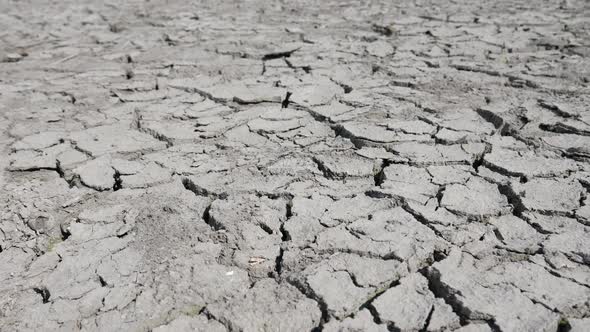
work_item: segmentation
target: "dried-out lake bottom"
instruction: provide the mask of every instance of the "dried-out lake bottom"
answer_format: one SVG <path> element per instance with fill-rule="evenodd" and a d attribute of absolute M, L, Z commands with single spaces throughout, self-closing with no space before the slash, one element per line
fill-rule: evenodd
<path fill-rule="evenodd" d="M 0 2 L 0 212 L 0 331 L 426 331 L 433 332 L 590 331 L 590 7 L 586 1 L 263 1 L 59 1 L 4 1 Z"/>

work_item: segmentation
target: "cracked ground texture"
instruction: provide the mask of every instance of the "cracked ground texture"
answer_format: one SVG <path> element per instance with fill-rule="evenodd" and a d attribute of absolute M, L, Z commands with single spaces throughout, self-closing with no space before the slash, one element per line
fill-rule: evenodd
<path fill-rule="evenodd" d="M 179 1 L 0 1 L 0 309 L 0 331 L 459 331 L 463 332 L 534 331 L 590 331 L 590 5 L 586 0 L 420 1 Z"/>

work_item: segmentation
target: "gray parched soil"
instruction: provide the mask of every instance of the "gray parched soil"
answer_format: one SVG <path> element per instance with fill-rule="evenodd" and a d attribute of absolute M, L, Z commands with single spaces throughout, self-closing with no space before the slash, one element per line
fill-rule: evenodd
<path fill-rule="evenodd" d="M 585 0 L 297 1 L 161 0 L 97 1 L 0 0 L 0 331 L 245 331 L 590 332 L 590 2 Z"/>

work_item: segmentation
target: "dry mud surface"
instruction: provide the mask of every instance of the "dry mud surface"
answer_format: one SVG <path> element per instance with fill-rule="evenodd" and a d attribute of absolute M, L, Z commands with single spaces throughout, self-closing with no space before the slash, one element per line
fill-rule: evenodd
<path fill-rule="evenodd" d="M 0 331 L 431 331 L 491 332 L 530 331 L 590 331 L 590 4 L 586 1 L 196 1 L 1 1 L 0 9 Z"/>

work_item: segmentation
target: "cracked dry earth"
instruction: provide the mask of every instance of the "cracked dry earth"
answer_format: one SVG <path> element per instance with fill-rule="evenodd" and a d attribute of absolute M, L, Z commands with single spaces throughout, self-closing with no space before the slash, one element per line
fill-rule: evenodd
<path fill-rule="evenodd" d="M 2 1 L 0 5 L 0 186 L 0 331 L 13 331 L 491 331 L 590 331 L 590 5 L 585 1 L 263 1 L 129 1 L 125 3 L 94 1 Z"/>

